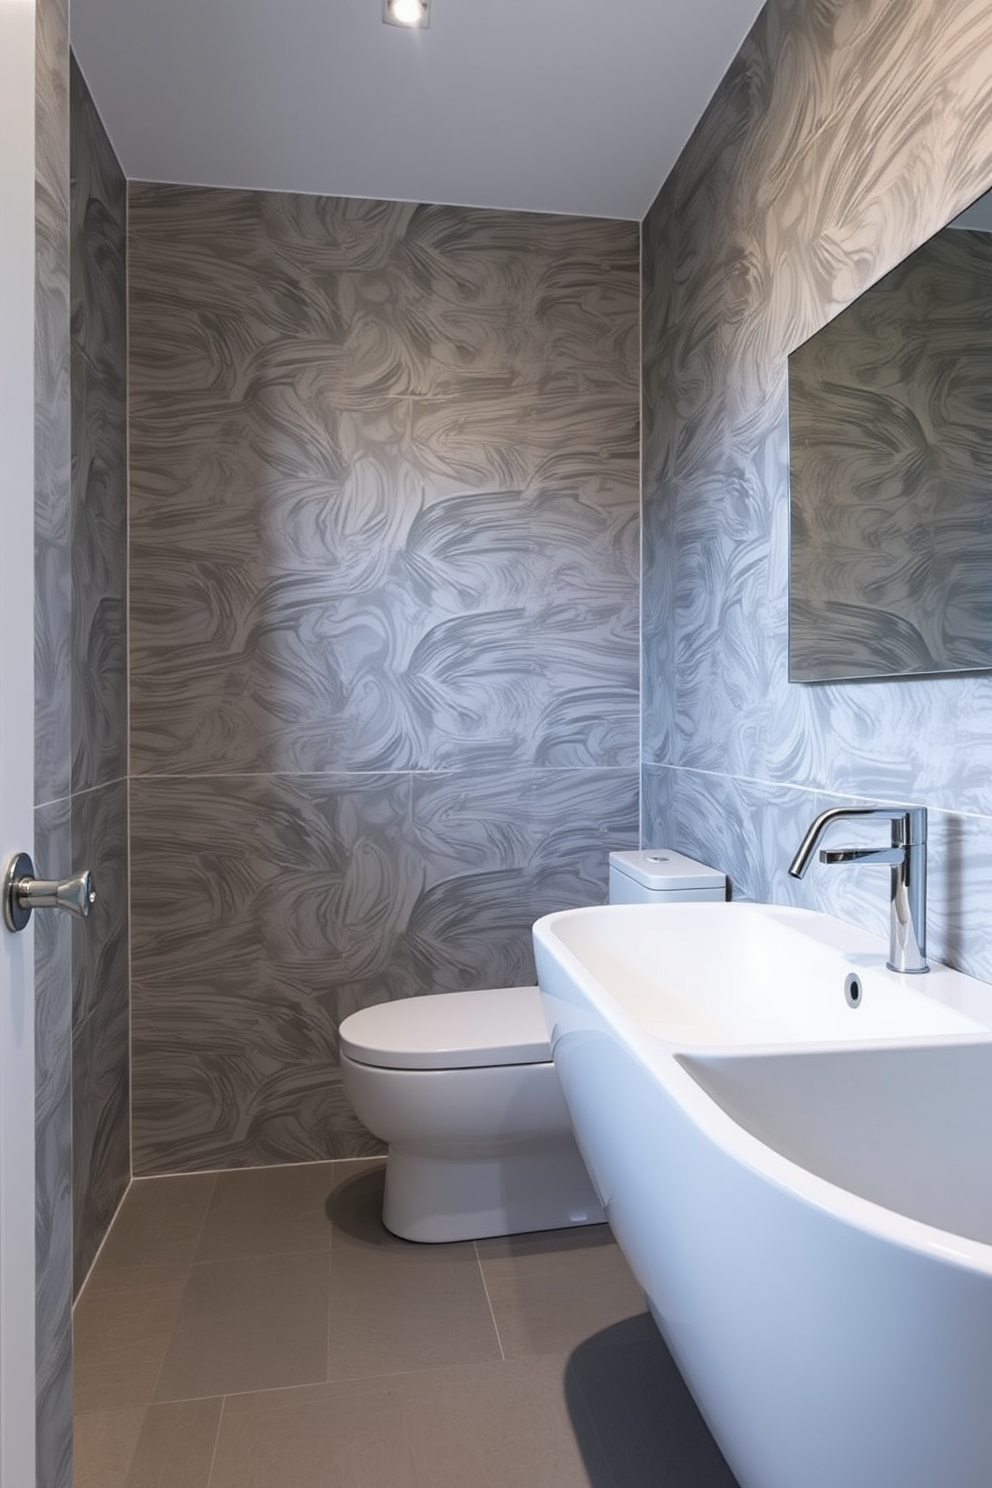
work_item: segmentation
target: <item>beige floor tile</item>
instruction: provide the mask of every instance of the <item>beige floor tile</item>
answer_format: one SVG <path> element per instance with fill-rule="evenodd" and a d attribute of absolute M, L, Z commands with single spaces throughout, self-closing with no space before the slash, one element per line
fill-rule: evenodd
<path fill-rule="evenodd" d="M 186 1281 L 216 1182 L 215 1174 L 194 1174 L 169 1177 L 137 1179 L 131 1184 L 105 1243 L 87 1281 L 86 1292 L 147 1288 Z"/>
<path fill-rule="evenodd" d="M 319 1388 L 239 1397 L 226 1402 L 209 1488 L 587 1488 L 613 1484 L 594 1438 L 590 1437 L 584 1458 L 571 1425 L 564 1394 L 562 1359 L 498 1362 Z"/>
<path fill-rule="evenodd" d="M 208 1488 L 222 1408 L 222 1400 L 217 1398 L 152 1405 L 146 1411 L 142 1428 L 123 1488 Z"/>
<path fill-rule="evenodd" d="M 219 1173 L 196 1252 L 196 1260 L 215 1260 L 328 1248 L 331 1242 L 331 1220 L 328 1213 L 329 1201 L 337 1184 L 342 1181 L 342 1163 L 331 1162 Z"/>
<path fill-rule="evenodd" d="M 503 1352 L 507 1358 L 567 1353 L 587 1339 L 623 1319 L 640 1317 L 638 1327 L 646 1337 L 653 1327 L 645 1310 L 644 1298 L 607 1226 L 590 1227 L 478 1241 L 477 1249 Z"/>
<path fill-rule="evenodd" d="M 500 1358 L 499 1347 L 473 1244 L 418 1245 L 390 1235 L 381 1220 L 384 1165 L 378 1159 L 349 1174 L 333 1194 L 328 1208 L 333 1220 L 329 1320 L 328 1379 L 445 1367 L 450 1364 Z"/>
<path fill-rule="evenodd" d="M 150 1403 L 179 1309 L 183 1288 L 177 1285 L 118 1292 L 85 1289 L 74 1311 L 73 1323 L 75 1408 L 81 1412 Z"/>
<path fill-rule="evenodd" d="M 146 1407 L 136 1407 L 78 1412 L 74 1418 L 74 1459 L 73 1488 L 126 1488 L 126 1476 L 140 1435 Z"/>
<path fill-rule="evenodd" d="M 326 1378 L 328 1281 L 329 1259 L 326 1250 L 293 1254 L 197 1263 L 192 1267 L 154 1397 L 158 1401 L 187 1399 L 300 1384 Z"/>
<path fill-rule="evenodd" d="M 77 1488 L 516 1488 L 721 1488 L 736 1487 L 644 1308 L 642 1297 L 605 1226 L 442 1246 L 416 1246 L 387 1234 L 381 1222 L 382 1163 L 375 1161 L 155 1181 L 134 1188 L 105 1252 L 110 1262 L 86 1288 L 76 1310 Z M 202 1239 L 201 1253 L 225 1258 L 191 1260 Z M 502 1360 L 490 1300 L 507 1358 Z M 149 1287 L 148 1276 L 171 1282 Z"/>
<path fill-rule="evenodd" d="M 328 1379 L 396 1373 L 500 1358 L 499 1345 L 479 1267 L 470 1245 L 434 1247 L 410 1246 L 407 1255 L 391 1249 L 363 1251 L 355 1247 L 332 1251 L 329 1310 Z"/>

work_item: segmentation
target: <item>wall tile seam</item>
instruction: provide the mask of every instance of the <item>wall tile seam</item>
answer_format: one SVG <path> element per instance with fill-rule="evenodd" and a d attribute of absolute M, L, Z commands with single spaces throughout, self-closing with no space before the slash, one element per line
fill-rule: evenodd
<path fill-rule="evenodd" d="M 129 780 L 129 775 L 121 775 L 95 785 L 73 789 L 64 795 L 52 797 L 35 803 L 34 810 L 37 811 L 71 803 L 76 800 L 119 785 L 126 785 Z"/>
<path fill-rule="evenodd" d="M 134 902 L 132 801 L 133 755 L 131 582 L 132 477 L 131 334 L 131 196 L 127 177 L 122 168 L 124 179 L 124 309 L 125 500 L 124 625 L 125 693 L 124 701 L 126 778 L 125 797 L 125 827 L 127 850 L 127 868 L 125 888 L 127 923 L 127 997 L 128 1019 L 127 1044 L 128 1079 L 128 1182 L 121 1203 L 134 1179 L 134 1087 L 133 944 L 134 940 L 132 911 Z"/>
<path fill-rule="evenodd" d="M 107 790 L 120 785 L 126 785 L 129 776 L 125 773 L 120 775 L 116 775 L 106 780 L 87 786 L 74 787 L 66 799 L 73 800 Z"/>
<path fill-rule="evenodd" d="M 904 795 L 892 797 L 879 793 L 852 793 L 848 791 L 839 791 L 823 784 L 807 784 L 794 781 L 739 774 L 677 764 L 646 762 L 644 770 L 669 771 L 758 786 L 771 792 L 787 790 L 812 796 L 824 796 L 834 800 L 858 803 L 869 801 L 890 805 L 916 804 L 925 806 L 931 814 L 954 818 L 964 818 L 992 824 L 992 813 L 983 813 L 958 807 L 949 807 L 916 797 L 908 801 Z"/>
<path fill-rule="evenodd" d="M 156 1182 L 162 1179 L 216 1176 L 231 1173 L 257 1172 L 261 1168 L 268 1169 L 314 1167 L 332 1164 L 367 1164 L 378 1161 L 385 1162 L 385 1152 L 379 1157 L 360 1156 L 325 1158 L 306 1158 L 291 1162 L 268 1162 L 247 1168 L 243 1166 L 169 1170 L 165 1172 L 143 1173 L 136 1175 L 132 1181 L 132 1187 Z M 287 1388 L 309 1388 L 305 1385 Z M 231 1393 L 258 1393 L 253 1391 Z"/>
<path fill-rule="evenodd" d="M 72 1311 L 74 1311 L 84 1292 L 87 1283 L 106 1244 L 126 1198 L 134 1181 L 131 1176 L 116 1206 L 112 1217 L 81 1282 L 72 1302 Z"/>
<path fill-rule="evenodd" d="M 609 390 L 594 383 L 584 388 L 555 390 L 546 386 L 546 378 L 531 380 L 519 379 L 508 386 L 494 387 L 483 385 L 491 374 L 481 373 L 477 380 L 470 377 L 447 392 L 394 392 L 368 393 L 353 389 L 345 379 L 342 385 L 349 388 L 347 409 L 377 408 L 394 403 L 443 405 L 471 403 L 475 399 L 485 402 L 528 394 L 528 404 L 573 402 L 577 399 L 602 400 L 605 396 L 612 403 L 625 402 L 640 389 L 640 380 L 636 377 L 621 381 L 611 379 Z M 157 363 L 150 363 L 157 373 L 155 382 L 147 388 L 138 390 L 137 396 L 149 407 L 159 402 L 202 397 L 226 407 L 244 402 L 243 398 L 218 395 L 212 387 L 161 388 Z M 587 364 L 583 362 L 559 362 L 549 359 L 544 370 L 548 373 L 583 371 Z M 631 325 L 630 330 L 640 326 L 639 316 Z"/>
<path fill-rule="evenodd" d="M 444 778 L 468 775 L 479 778 L 491 772 L 501 776 L 518 772 L 556 776 L 575 774 L 638 773 L 639 763 L 636 757 L 628 764 L 546 766 L 523 762 L 507 765 L 478 766 L 472 763 L 450 767 L 401 769 L 353 770 L 344 767 L 327 770 L 281 771 L 247 771 L 225 772 L 207 770 L 185 773 L 138 772 L 122 779 L 133 785 L 138 783 L 168 781 L 299 780 L 372 779 L 412 779 L 425 776 Z"/>
<path fill-rule="evenodd" d="M 508 389 L 459 388 L 448 394 L 435 397 L 416 395 L 349 396 L 343 414 L 380 413 L 399 403 L 411 404 L 408 412 L 457 408 L 469 412 L 525 402 L 528 410 L 574 408 L 576 402 L 604 406 L 625 404 L 638 393 L 638 382 L 620 385 L 620 393 L 615 396 L 598 386 L 545 392 L 537 384 L 517 383 Z M 154 491 L 143 491 L 140 481 L 142 473 L 157 475 L 154 446 L 160 436 L 155 430 L 147 437 L 140 426 L 157 414 L 159 403 L 157 398 L 154 404 L 133 415 L 132 424 L 136 426 L 134 443 L 139 456 L 143 456 L 145 441 L 153 447 L 152 458 L 137 463 L 138 489 L 133 494 L 141 509 L 138 514 L 147 520 L 146 512 L 153 518 L 161 513 L 161 497 Z M 226 413 L 247 407 L 248 397 L 222 397 L 209 390 L 194 389 L 161 395 L 162 405 L 179 401 L 186 407 L 204 404 L 210 412 L 219 409 Z M 626 461 L 634 459 L 635 451 L 631 448 L 630 455 L 601 453 L 584 461 L 590 472 L 617 471 L 615 485 L 634 484 L 634 479 L 624 469 Z M 448 493 L 433 495 L 429 504 L 436 504 L 452 496 Z M 526 452 L 528 425 L 524 424 L 520 447 Z M 620 502 L 595 503 L 604 510 L 611 511 Z M 519 484 L 497 487 L 511 490 L 526 489 Z M 458 490 L 454 495 L 472 494 L 473 487 L 466 491 Z M 506 436 L 520 436 L 519 426 Z M 138 390 L 136 398 L 148 398 Z"/>
<path fill-rule="evenodd" d="M 640 310 L 638 317 L 638 496 L 637 508 L 638 526 L 638 808 L 638 844 L 642 849 L 645 844 L 645 814 L 643 780 L 643 770 L 645 758 L 645 731 L 644 678 L 646 663 L 644 640 L 645 548 L 644 533 L 644 458 L 644 430 L 645 424 L 644 389 L 644 257 L 646 212 L 638 227 L 638 302 Z"/>

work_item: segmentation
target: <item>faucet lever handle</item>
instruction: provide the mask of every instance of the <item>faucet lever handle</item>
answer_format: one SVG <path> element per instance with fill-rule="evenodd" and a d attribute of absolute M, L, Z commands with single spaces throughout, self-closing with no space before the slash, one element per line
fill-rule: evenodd
<path fill-rule="evenodd" d="M 905 862 L 905 847 L 900 846 L 880 849 L 858 848 L 822 849 L 819 854 L 820 862 L 826 864 L 865 864 L 897 866 Z"/>

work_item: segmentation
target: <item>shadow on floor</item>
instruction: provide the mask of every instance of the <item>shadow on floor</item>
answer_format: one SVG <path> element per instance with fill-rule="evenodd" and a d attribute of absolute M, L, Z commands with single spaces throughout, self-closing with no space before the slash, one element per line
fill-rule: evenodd
<path fill-rule="evenodd" d="M 649 1317 L 628 1318 L 590 1337 L 572 1352 L 565 1370 L 565 1394 L 573 1429 L 582 1453 L 591 1488 L 740 1488 L 703 1420 L 663 1340 Z"/>
<path fill-rule="evenodd" d="M 348 1177 L 329 1193 L 324 1211 L 336 1230 L 363 1245 L 387 1248 L 410 1245 L 391 1234 L 383 1225 L 382 1215 L 385 1162 L 360 1171 L 353 1177 Z"/>

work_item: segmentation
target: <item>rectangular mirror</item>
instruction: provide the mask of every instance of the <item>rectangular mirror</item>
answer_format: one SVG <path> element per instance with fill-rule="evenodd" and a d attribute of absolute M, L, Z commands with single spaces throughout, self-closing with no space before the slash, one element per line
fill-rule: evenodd
<path fill-rule="evenodd" d="M 827 681 L 992 669 L 992 195 L 991 191 L 871 287 L 789 357 L 790 509 L 790 681 Z"/>

